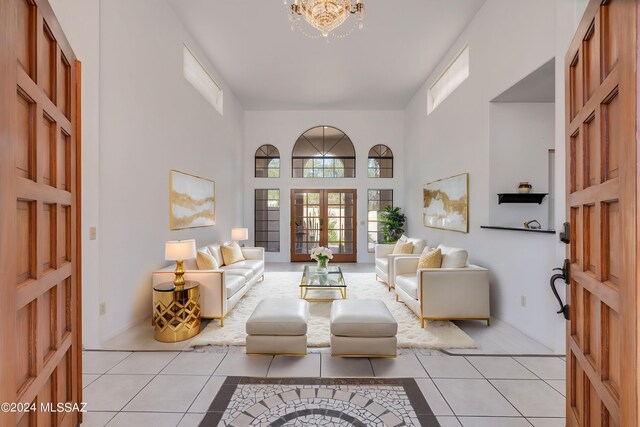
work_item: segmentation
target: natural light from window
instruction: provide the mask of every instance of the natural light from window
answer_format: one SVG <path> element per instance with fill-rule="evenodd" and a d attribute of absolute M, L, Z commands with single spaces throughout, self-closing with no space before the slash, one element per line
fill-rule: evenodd
<path fill-rule="evenodd" d="M 223 115 L 223 90 L 215 81 L 185 43 L 183 46 L 183 72 L 184 76 L 221 115 Z"/>
<path fill-rule="evenodd" d="M 428 103 L 428 115 L 462 84 L 469 76 L 469 46 L 466 46 L 455 58 L 444 71 L 429 88 Z"/>

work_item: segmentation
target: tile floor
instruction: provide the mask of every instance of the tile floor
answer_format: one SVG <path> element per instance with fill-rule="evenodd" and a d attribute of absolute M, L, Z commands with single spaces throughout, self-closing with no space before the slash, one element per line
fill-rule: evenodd
<path fill-rule="evenodd" d="M 565 359 L 552 355 L 550 350 L 497 319 L 493 319 L 489 329 L 481 322 L 454 322 L 478 343 L 478 348 L 445 352 L 422 350 L 401 350 L 397 359 L 350 359 L 334 358 L 324 349 L 313 349 L 307 357 L 265 356 L 246 355 L 243 348 L 209 348 L 190 351 L 189 341 L 172 344 L 160 343 L 154 340 L 150 321 L 143 322 L 105 344 L 100 351 L 85 351 L 83 358 L 83 377 L 84 399 L 89 405 L 82 426 L 198 426 L 227 376 L 280 377 L 359 377 L 414 378 L 442 427 L 509 427 L 513 426 L 558 427 L 565 425 Z M 302 271 L 303 264 L 269 263 L 265 271 Z M 346 272 L 373 272 L 373 264 L 343 264 Z"/>
<path fill-rule="evenodd" d="M 282 377 L 403 377 L 414 378 L 442 426 L 471 426 L 514 427 L 523 426 L 564 427 L 564 359 L 560 357 L 467 356 L 450 356 L 434 351 L 404 351 L 395 359 L 348 359 L 334 358 L 324 351 L 314 352 L 305 357 L 267 356 L 245 355 L 241 349 L 209 348 L 205 351 L 177 352 L 148 351 L 144 352 L 85 351 L 83 355 L 83 391 L 88 407 L 83 426 L 198 426 L 227 376 Z"/>

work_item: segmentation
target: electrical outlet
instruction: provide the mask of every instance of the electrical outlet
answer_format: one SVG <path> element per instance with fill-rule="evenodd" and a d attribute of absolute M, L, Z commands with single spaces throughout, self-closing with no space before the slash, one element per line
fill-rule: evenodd
<path fill-rule="evenodd" d="M 90 227 L 89 230 L 89 240 L 96 240 L 97 236 L 97 228 L 95 227 Z"/>
<path fill-rule="evenodd" d="M 521 294 L 520 300 L 520 304 L 522 307 L 526 307 L 527 305 L 526 296 L 522 295 Z"/>
<path fill-rule="evenodd" d="M 106 313 L 106 303 L 101 303 L 99 306 L 99 314 L 101 315 L 105 315 Z"/>

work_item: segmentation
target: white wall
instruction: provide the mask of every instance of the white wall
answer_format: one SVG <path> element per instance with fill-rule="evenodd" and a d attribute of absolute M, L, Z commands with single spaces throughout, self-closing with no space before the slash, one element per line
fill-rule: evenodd
<path fill-rule="evenodd" d="M 510 231 L 483 230 L 480 226 L 488 223 L 491 204 L 497 203 L 495 196 L 490 196 L 490 130 L 489 107 L 492 99 L 555 56 L 561 65 L 564 60 L 564 52 L 577 25 L 577 17 L 581 10 L 573 0 L 543 0 L 532 2 L 514 2 L 510 0 L 488 0 L 412 100 L 406 110 L 405 181 L 405 200 L 409 215 L 409 227 L 426 238 L 431 246 L 440 243 L 469 248 L 471 261 L 491 269 L 492 297 L 492 314 L 559 353 L 564 350 L 564 320 L 555 313 L 557 306 L 548 285 L 551 269 L 561 264 L 565 249 L 557 242 L 558 236 Z M 470 234 L 421 228 L 421 184 L 463 172 L 470 172 Z M 447 99 L 427 116 L 427 91 L 429 86 L 459 50 L 468 43 L 470 47 L 470 77 Z M 557 127 L 564 122 L 563 67 L 558 65 L 556 77 L 556 176 L 564 177 L 564 134 Z M 556 225 L 564 221 L 564 202 L 556 205 Z M 558 178 L 556 188 L 558 196 L 565 193 Z M 527 298 L 527 307 L 520 307 L 520 296 Z"/>
<path fill-rule="evenodd" d="M 496 194 L 517 192 L 519 182 L 528 182 L 532 184 L 534 193 L 549 193 L 549 149 L 555 148 L 555 105 L 551 103 L 513 103 L 491 102 L 489 109 L 490 120 L 489 127 L 489 190 L 488 195 L 490 202 L 498 200 Z M 550 196 L 544 198 L 542 204 L 505 204 L 489 203 L 489 225 L 523 227 L 523 222 L 535 219 L 541 223 L 543 229 L 547 229 L 549 224 L 549 206 Z"/>
<path fill-rule="evenodd" d="M 242 165 L 243 109 L 230 90 L 224 86 L 224 117 L 220 115 L 182 76 L 182 45 L 186 40 L 197 55 L 199 51 L 168 4 L 157 0 L 111 0 L 101 3 L 101 111 L 101 143 L 100 218 L 102 233 L 100 249 L 100 270 L 101 300 L 107 304 L 106 315 L 102 317 L 100 335 L 104 341 L 151 314 L 151 272 L 164 264 L 164 241 L 174 239 L 195 238 L 199 244 L 229 238 L 231 228 L 242 214 Z M 169 227 L 169 170 L 174 169 L 217 180 L 217 225 L 212 227 L 170 232 Z M 223 82 L 200 53 L 199 58 L 218 81 Z"/>
<path fill-rule="evenodd" d="M 244 225 L 250 229 L 250 245 L 254 236 L 254 190 L 262 188 L 274 189 L 279 188 L 281 192 L 280 227 L 281 251 L 277 253 L 267 253 L 267 260 L 274 262 L 290 262 L 290 189 L 295 188 L 354 188 L 358 190 L 357 212 L 358 222 L 357 238 L 358 242 L 358 262 L 373 262 L 373 254 L 367 253 L 366 217 L 367 213 L 367 189 L 394 189 L 394 205 L 404 207 L 402 186 L 404 157 L 403 112 L 393 111 L 293 111 L 246 111 L 245 116 L 245 147 L 244 160 L 245 188 L 245 206 Z M 333 126 L 345 132 L 351 139 L 356 150 L 356 178 L 326 178 L 322 179 L 292 178 L 291 157 L 293 147 L 300 135 L 310 128 L 322 125 Z M 375 144 L 385 144 L 394 152 L 394 178 L 386 179 L 367 178 L 367 160 L 369 151 Z M 264 144 L 272 144 L 279 149 L 281 157 L 281 167 L 280 178 L 254 178 L 254 156 L 257 149 Z"/>
<path fill-rule="evenodd" d="M 99 322 L 99 246 L 97 241 L 89 240 L 89 227 L 98 226 L 100 202 L 99 195 L 100 164 L 99 159 L 99 132 L 100 96 L 99 89 L 100 67 L 99 42 L 100 36 L 100 8 L 98 0 L 50 0 L 51 5 L 77 57 L 82 63 L 82 96 L 81 100 L 82 116 L 81 148 L 82 154 L 82 246 L 82 301 L 83 345 L 90 348 L 98 346 L 100 341 L 97 333 Z"/>

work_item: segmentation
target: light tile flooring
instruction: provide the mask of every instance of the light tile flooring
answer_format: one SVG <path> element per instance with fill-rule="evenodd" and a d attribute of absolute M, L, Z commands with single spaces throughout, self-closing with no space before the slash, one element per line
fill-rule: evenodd
<path fill-rule="evenodd" d="M 282 377 L 406 377 L 415 379 L 434 413 L 442 426 L 564 426 L 564 359 L 552 356 L 524 357 L 467 355 L 463 356 L 450 356 L 434 351 L 404 351 L 395 359 L 351 359 L 335 358 L 323 351 L 300 357 L 246 355 L 239 349 L 208 348 L 206 352 L 136 352 L 86 351 L 83 355 L 83 377 L 84 399 L 89 405 L 83 426 L 197 426 L 227 376 Z"/>
<path fill-rule="evenodd" d="M 477 349 L 443 352 L 423 350 L 402 350 L 396 359 L 350 359 L 334 358 L 324 349 L 316 349 L 306 357 L 266 356 L 245 355 L 242 348 L 210 348 L 188 352 L 189 342 L 166 344 L 155 341 L 149 321 L 144 322 L 105 344 L 101 351 L 85 351 L 83 357 L 83 377 L 84 401 L 89 403 L 83 426 L 197 426 L 227 376 L 282 377 L 414 377 L 442 427 L 513 426 L 559 427 L 565 425 L 565 361 L 563 357 L 552 356 L 550 350 L 495 318 L 488 329 L 483 322 L 455 322 L 479 344 Z M 301 271 L 303 264 L 267 264 L 267 271 Z M 345 272 L 371 272 L 373 264 L 344 264 Z"/>

